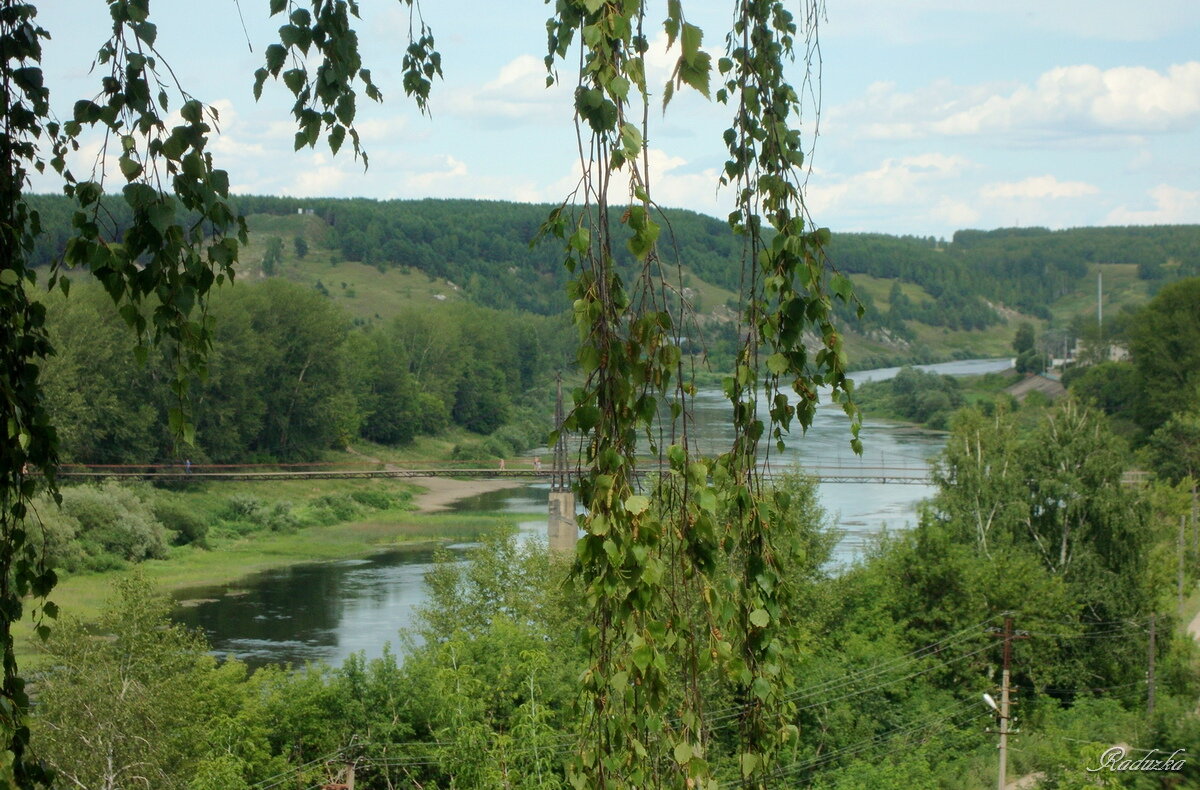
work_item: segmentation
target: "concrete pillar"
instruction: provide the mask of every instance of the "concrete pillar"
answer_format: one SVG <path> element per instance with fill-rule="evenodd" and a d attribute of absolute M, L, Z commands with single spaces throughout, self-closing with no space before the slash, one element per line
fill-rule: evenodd
<path fill-rule="evenodd" d="M 576 520 L 575 497 L 573 491 L 551 491 L 549 495 L 549 515 L 547 532 L 549 547 L 552 552 L 573 554 L 578 538 L 578 528 Z"/>

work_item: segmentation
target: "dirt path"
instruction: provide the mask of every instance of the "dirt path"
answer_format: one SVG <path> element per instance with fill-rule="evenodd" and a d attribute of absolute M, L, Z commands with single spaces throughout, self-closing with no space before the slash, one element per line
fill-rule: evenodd
<path fill-rule="evenodd" d="M 433 513 L 447 510 L 452 503 L 469 497 L 488 492 L 522 487 L 522 484 L 511 479 L 497 479 L 493 480 L 481 479 L 460 480 L 441 477 L 414 477 L 409 480 L 427 490 L 414 496 L 418 512 L 425 513 Z"/>
<path fill-rule="evenodd" d="M 433 513 L 446 511 L 455 502 L 484 493 L 523 487 L 522 483 L 509 479 L 457 479 L 441 477 L 414 477 L 407 480 L 426 490 L 415 495 L 414 500 L 419 513 Z M 346 451 L 372 463 L 383 463 L 386 470 L 395 470 L 399 467 L 363 453 L 348 446 Z"/>

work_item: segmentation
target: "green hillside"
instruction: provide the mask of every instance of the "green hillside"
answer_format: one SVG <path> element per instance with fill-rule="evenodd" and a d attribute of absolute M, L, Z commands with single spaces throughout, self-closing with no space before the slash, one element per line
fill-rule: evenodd
<path fill-rule="evenodd" d="M 1078 333 L 1082 316 L 1095 315 L 1097 273 L 1103 273 L 1105 313 L 1116 317 L 1122 307 L 1144 304 L 1164 283 L 1200 272 L 1200 226 L 1082 228 L 1057 231 L 1035 228 L 958 231 L 951 240 L 866 234 L 835 234 L 827 252 L 834 265 L 850 276 L 866 309 L 861 320 L 850 306 L 838 306 L 838 317 L 851 334 L 850 352 L 857 365 L 1007 354 L 1017 324 L 1031 322 L 1040 336 L 1049 329 L 1065 343 Z M 555 315 L 567 308 L 563 289 L 567 279 L 558 245 L 552 240 L 530 245 L 551 206 L 477 200 L 388 201 L 240 196 L 236 207 L 248 217 L 251 244 L 242 254 L 241 278 L 252 281 L 275 276 L 318 288 L 362 324 L 387 320 L 409 306 L 467 301 L 486 307 Z M 714 368 L 725 368 L 732 350 L 742 251 L 725 222 L 689 211 L 666 210 L 660 253 L 683 274 L 678 285 L 694 303 Z M 70 226 L 70 209 L 64 198 L 41 197 L 35 199 L 50 231 L 34 258 L 50 261 Z M 113 200 L 110 233 L 116 238 L 128 221 L 128 208 Z M 632 273 L 633 258 L 618 248 L 617 265 Z M 619 239 L 625 230 L 614 222 L 614 233 Z"/>

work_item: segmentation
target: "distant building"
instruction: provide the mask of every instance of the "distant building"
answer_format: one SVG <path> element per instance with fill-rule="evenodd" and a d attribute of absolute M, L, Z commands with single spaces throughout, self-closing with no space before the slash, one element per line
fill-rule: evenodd
<path fill-rule="evenodd" d="M 1044 374 L 1029 374 L 1023 379 L 1003 390 L 1012 396 L 1019 402 L 1023 402 L 1030 393 L 1035 391 L 1040 392 L 1049 400 L 1053 401 L 1065 395 L 1067 390 L 1055 376 Z"/>

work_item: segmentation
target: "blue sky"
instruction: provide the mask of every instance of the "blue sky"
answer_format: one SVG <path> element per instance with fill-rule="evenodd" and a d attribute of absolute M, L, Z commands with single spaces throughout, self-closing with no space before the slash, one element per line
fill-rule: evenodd
<path fill-rule="evenodd" d="M 1200 4 L 1192 0 L 1150 0 L 1137 6 L 1105 0 L 829 0 L 820 33 L 822 62 L 820 127 L 806 193 L 814 220 L 835 230 L 947 236 L 959 228 L 1200 222 Z M 564 198 L 578 168 L 569 86 L 544 87 L 545 4 L 531 0 L 425 2 L 422 10 L 444 56 L 445 80 L 435 83 L 431 118 L 419 115 L 400 87 L 400 66 L 408 24 L 407 10 L 397 1 L 361 0 L 363 54 L 386 98 L 381 106 L 360 107 L 359 126 L 372 161 L 367 173 L 349 156 L 309 150 L 293 153 L 287 89 L 269 83 L 259 104 L 252 99 L 252 75 L 282 18 L 267 18 L 267 0 L 240 0 L 245 32 L 234 0 L 153 0 L 150 12 L 159 26 L 159 48 L 192 94 L 222 111 L 222 135 L 213 148 L 218 165 L 229 170 L 235 191 L 263 194 L 391 198 L 468 197 L 548 202 Z M 650 139 L 654 193 L 660 202 L 724 217 L 730 196 L 717 190 L 727 109 L 688 91 L 674 99 L 665 115 L 652 110 Z M 41 3 L 39 22 L 52 33 L 43 61 L 56 111 L 66 117 L 74 100 L 95 94 L 100 76 L 87 73 L 109 26 L 103 0 L 57 0 Z M 690 1 L 684 12 L 706 31 L 704 45 L 718 55 L 732 3 Z M 671 62 L 659 33 L 650 60 L 651 85 L 662 86 Z M 50 180 L 38 180 L 38 189 L 56 189 Z"/>

